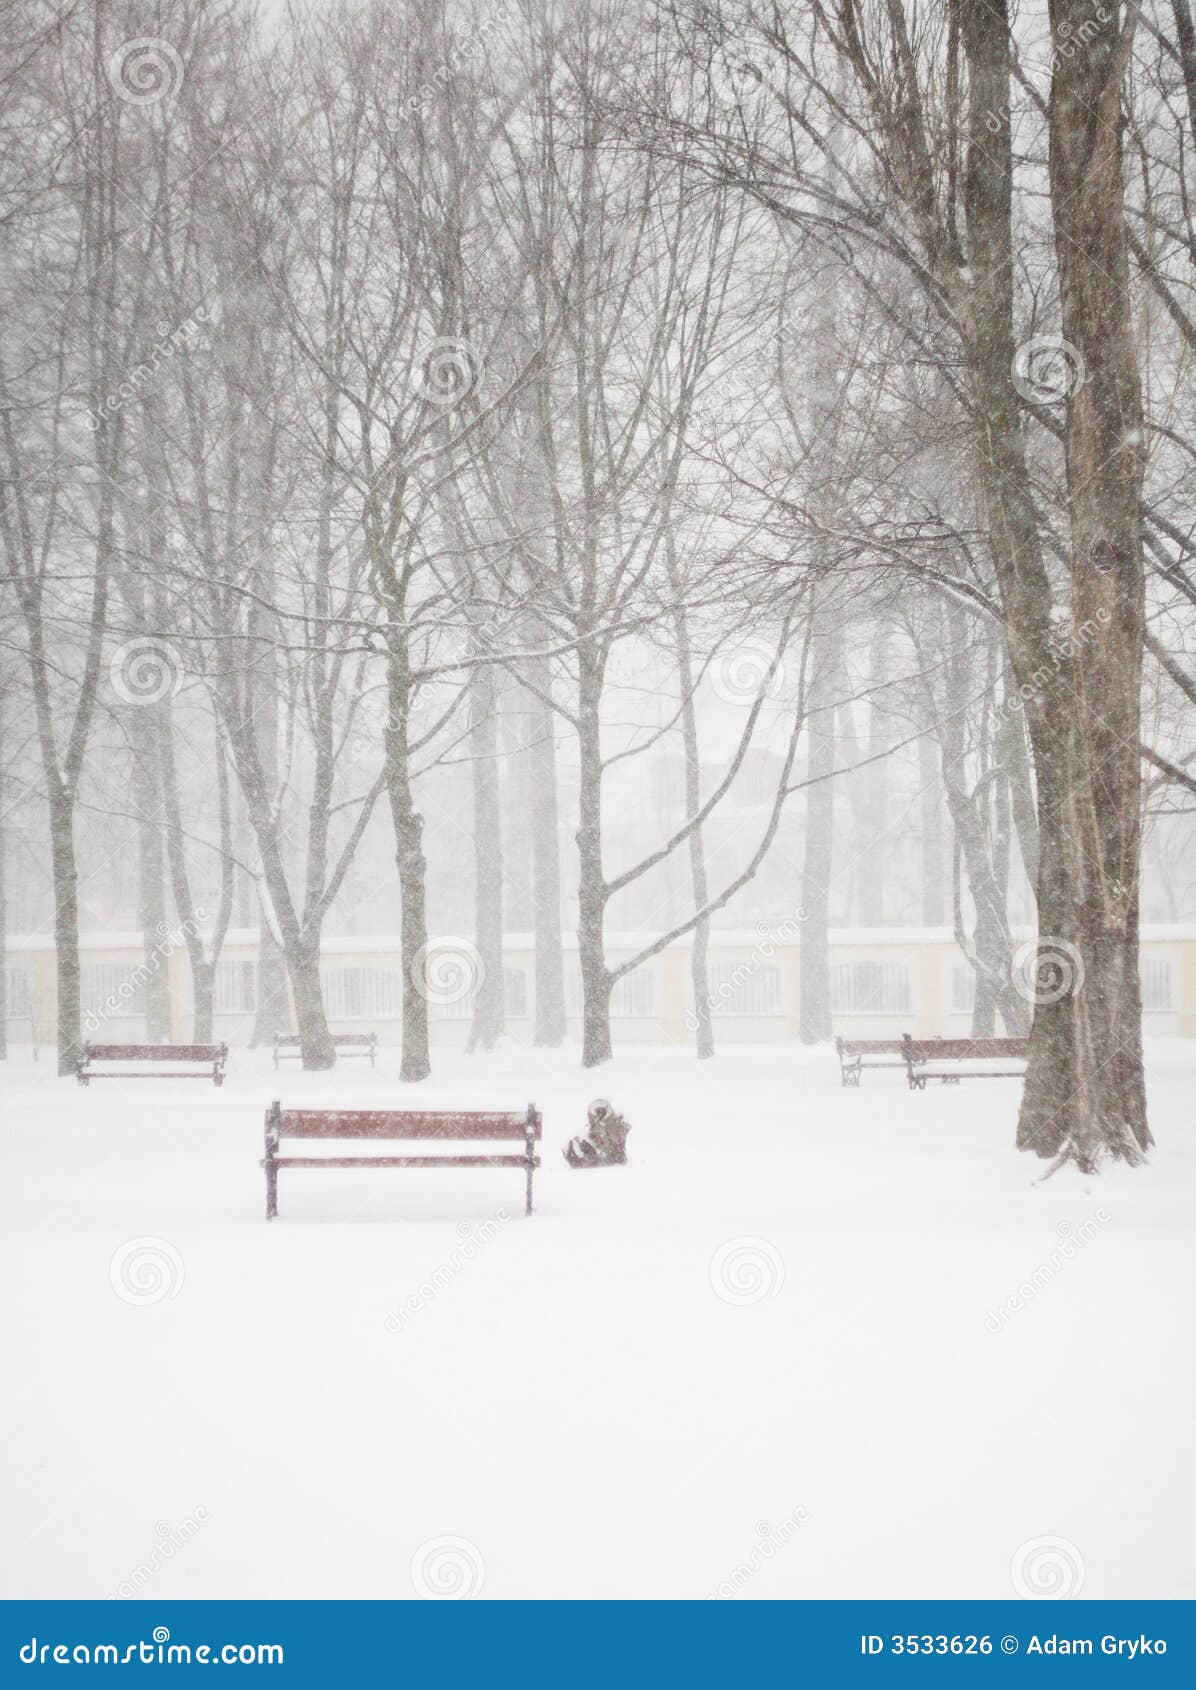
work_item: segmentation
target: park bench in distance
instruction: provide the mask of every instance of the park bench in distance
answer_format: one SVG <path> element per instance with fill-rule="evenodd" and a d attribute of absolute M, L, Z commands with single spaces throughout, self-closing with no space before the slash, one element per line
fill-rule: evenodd
<path fill-rule="evenodd" d="M 525 1114 L 471 1111 L 409 1111 L 282 1109 L 277 1099 L 266 1112 L 265 1127 L 266 1219 L 276 1218 L 278 1170 L 282 1168 L 344 1168 L 495 1167 L 524 1169 L 526 1184 L 526 1214 L 531 1215 L 533 1171 L 541 1164 L 535 1148 L 542 1134 L 542 1118 L 530 1103 Z M 278 1154 L 283 1139 L 424 1141 L 453 1142 L 520 1140 L 524 1144 L 522 1154 L 456 1154 L 313 1156 L 282 1156 Z"/>
<path fill-rule="evenodd" d="M 367 1056 L 374 1068 L 378 1038 L 377 1032 L 363 1033 L 333 1033 L 331 1037 L 337 1054 Z M 301 1041 L 299 1035 L 275 1032 L 274 1038 L 273 1065 L 278 1068 L 281 1060 L 301 1057 Z"/>
<path fill-rule="evenodd" d="M 92 1043 L 84 1043 L 82 1058 L 77 1066 L 76 1076 L 80 1084 L 86 1086 L 94 1078 L 184 1078 L 211 1079 L 216 1087 L 222 1086 L 228 1054 L 227 1044 L 124 1044 Z M 93 1064 L 110 1062 L 136 1063 L 133 1069 L 96 1068 Z M 166 1062 L 189 1063 L 194 1066 L 182 1069 L 164 1069 L 159 1065 Z"/>
<path fill-rule="evenodd" d="M 836 1036 L 835 1044 L 841 1067 L 841 1082 L 844 1087 L 860 1086 L 862 1068 L 906 1068 L 902 1039 L 846 1040 Z"/>
<path fill-rule="evenodd" d="M 929 1079 L 952 1085 L 965 1078 L 1023 1077 L 1028 1053 L 1029 1039 L 957 1039 L 937 1038 L 916 1040 L 905 1034 L 902 1041 L 910 1089 L 924 1090 Z M 982 1061 L 998 1065 L 991 1066 L 975 1066 Z"/>

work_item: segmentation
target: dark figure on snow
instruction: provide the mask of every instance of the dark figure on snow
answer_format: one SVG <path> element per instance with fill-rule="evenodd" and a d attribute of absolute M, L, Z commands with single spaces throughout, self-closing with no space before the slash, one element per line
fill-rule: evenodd
<path fill-rule="evenodd" d="M 626 1164 L 626 1141 L 630 1126 L 606 1099 L 597 1099 L 589 1105 L 587 1132 L 570 1140 L 564 1153 L 569 1166 L 580 1168 Z"/>

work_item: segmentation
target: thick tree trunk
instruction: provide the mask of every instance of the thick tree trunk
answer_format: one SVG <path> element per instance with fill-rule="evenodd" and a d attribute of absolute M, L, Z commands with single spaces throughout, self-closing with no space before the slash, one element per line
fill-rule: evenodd
<path fill-rule="evenodd" d="M 799 1040 L 806 1045 L 828 1040 L 832 1037 L 831 974 L 829 946 L 830 886 L 833 868 L 834 816 L 835 703 L 843 657 L 843 629 L 837 615 L 815 635 L 812 653 L 814 671 L 808 715 L 808 777 L 815 783 L 807 787 L 805 841 L 800 900 L 803 917 L 799 956 L 800 982 Z"/>
<path fill-rule="evenodd" d="M 212 1043 L 214 1038 L 214 994 L 215 968 L 209 960 L 192 958 L 191 967 L 193 1002 L 193 1038 L 195 1043 Z"/>
<path fill-rule="evenodd" d="M 302 1065 L 305 1070 L 320 1071 L 334 1067 L 336 1057 L 324 1007 L 320 977 L 318 945 L 300 944 L 289 951 L 287 959 L 298 1033 L 301 1041 Z"/>
<path fill-rule="evenodd" d="M 488 664 L 473 669 L 470 679 L 470 737 L 474 831 L 475 944 L 481 964 L 480 980 L 474 995 L 472 1020 L 466 1048 L 468 1052 L 492 1050 L 504 1031 L 503 873 L 498 758 L 498 693 L 494 668 Z"/>
<path fill-rule="evenodd" d="M 1044 1156 L 1063 1156 L 1089 1172 L 1105 1155 L 1136 1164 L 1150 1144 L 1143 1071 L 1138 946 L 1142 795 L 1139 745 L 1145 598 L 1140 506 L 1145 462 L 1141 395 L 1133 333 L 1124 220 L 1120 95 L 1134 27 L 1131 7 L 1122 30 L 1117 6 L 1095 15 L 1083 0 L 1052 0 L 1053 74 L 1049 114 L 1051 197 L 1064 333 L 1077 361 L 1066 413 L 1065 452 L 1071 526 L 1071 602 L 1074 634 L 1066 709 L 1037 710 L 1030 719 L 1036 748 L 1042 846 L 1039 881 L 1040 959 L 1058 940 L 1059 974 L 1046 975 L 1040 960 L 1034 1038 L 1018 1130 L 1018 1144 Z M 1068 45 L 1084 27 L 1085 50 Z"/>
<path fill-rule="evenodd" d="M 610 1005 L 613 982 L 608 971 L 601 961 L 601 926 L 591 926 L 592 917 L 583 902 L 579 920 L 580 962 L 583 1004 L 583 1026 L 582 1067 L 594 1067 L 610 1059 L 613 1054 L 610 1019 Z"/>
<path fill-rule="evenodd" d="M 1071 528 L 1071 602 L 1074 634 L 1068 707 L 1032 712 L 1042 843 L 1039 871 L 1039 929 L 1045 934 L 1036 982 L 1039 993 L 1019 1128 L 1019 1146 L 1093 1169 L 1104 1155 L 1137 1164 L 1151 1142 L 1145 1105 L 1139 965 L 1139 871 L 1142 848 L 1142 768 L 1139 752 L 1146 586 L 1139 509 L 1145 460 L 1139 370 L 1135 352 L 1125 240 L 1120 97 L 1133 20 L 1118 28 L 1118 6 L 1099 16 L 1074 0 L 1052 0 L 1051 200 L 1065 337 L 1078 359 L 1064 435 Z M 1086 51 L 1063 51 L 1083 23 Z M 1052 973 L 1041 958 L 1058 957 Z"/>
<path fill-rule="evenodd" d="M 266 916 L 259 889 L 256 894 L 258 901 L 257 921 L 259 934 L 255 976 L 256 993 L 254 1021 L 250 1039 L 250 1048 L 272 1043 L 275 1032 L 287 1032 L 292 1027 L 285 956 L 275 938 Z"/>
<path fill-rule="evenodd" d="M 1105 1154 L 1134 1163 L 1150 1143 L 1143 1083 L 1137 945 L 1140 824 L 1139 720 L 1144 588 L 1139 512 L 1143 465 L 1141 400 L 1131 330 L 1120 146 L 1120 90 L 1130 37 L 1119 34 L 1120 7 L 1094 12 L 1086 0 L 1052 0 L 1053 73 L 1050 106 L 1050 178 L 1066 357 L 1073 371 L 1066 412 L 1065 445 L 1071 521 L 1071 617 L 1079 640 L 1049 698 L 1035 688 L 1034 673 L 1059 671 L 1052 645 L 1051 602 L 1025 460 L 1013 366 L 1009 25 L 1005 0 L 960 0 L 961 33 L 969 68 L 969 148 L 965 181 L 970 287 L 964 305 L 977 433 L 977 455 L 1015 676 L 1033 692 L 1025 705 L 1035 760 L 1039 830 L 1039 962 L 1033 985 L 1035 1012 L 1017 1143 L 1043 1157 L 1063 1156 L 1092 1171 Z"/>
<path fill-rule="evenodd" d="M 579 691 L 579 828 L 578 942 L 583 1004 L 582 1066 L 592 1067 L 611 1059 L 612 1049 L 610 1020 L 611 978 L 605 962 L 604 929 L 607 889 L 602 866 L 602 770 L 599 715 L 600 680 L 587 647 L 580 652 L 581 680 Z"/>
<path fill-rule="evenodd" d="M 431 1074 L 427 999 L 422 972 L 427 942 L 426 897 L 426 862 L 422 847 L 423 818 L 416 809 L 410 773 L 407 732 L 412 685 L 405 652 L 392 646 L 388 659 L 388 718 L 385 736 L 386 784 L 395 837 L 401 911 L 402 1005 L 403 1009 L 401 1081 L 420 1082 Z"/>

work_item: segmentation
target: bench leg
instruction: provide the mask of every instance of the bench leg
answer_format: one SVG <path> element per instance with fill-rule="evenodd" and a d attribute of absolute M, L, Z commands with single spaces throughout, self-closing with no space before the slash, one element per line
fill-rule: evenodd
<path fill-rule="evenodd" d="M 265 1140 L 265 1153 L 263 1162 L 266 1178 L 266 1219 L 269 1221 L 277 1217 L 277 1185 L 278 1175 L 275 1155 L 278 1145 L 280 1121 L 280 1103 L 275 1100 L 267 1117 Z"/>
<path fill-rule="evenodd" d="M 525 1215 L 530 1216 L 533 1210 L 533 1180 L 536 1147 L 535 1130 L 536 1124 L 534 1106 L 529 1105 L 527 1115 L 527 1132 L 525 1140 L 526 1174 L 526 1200 Z"/>

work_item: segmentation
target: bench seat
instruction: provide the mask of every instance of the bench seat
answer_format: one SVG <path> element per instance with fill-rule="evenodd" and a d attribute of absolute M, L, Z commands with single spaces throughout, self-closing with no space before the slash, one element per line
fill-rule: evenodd
<path fill-rule="evenodd" d="M 1029 1043 L 1028 1039 L 933 1039 L 914 1040 L 908 1034 L 902 1037 L 909 1089 L 924 1090 L 928 1081 L 954 1085 L 963 1079 L 1024 1077 Z"/>
<path fill-rule="evenodd" d="M 863 1068 L 906 1068 L 902 1039 L 847 1040 L 837 1036 L 835 1042 L 841 1069 L 841 1083 L 844 1087 L 860 1085 Z"/>
<path fill-rule="evenodd" d="M 542 1164 L 535 1150 L 542 1136 L 542 1117 L 531 1103 L 525 1113 L 469 1111 L 284 1110 L 277 1099 L 266 1113 L 265 1126 L 266 1219 L 277 1217 L 278 1171 L 283 1168 L 418 1168 L 489 1167 L 523 1169 L 525 1176 L 526 1214 L 532 1214 L 533 1171 Z M 279 1154 L 283 1140 L 362 1141 L 415 1141 L 475 1143 L 479 1141 L 519 1141 L 522 1153 L 454 1153 L 319 1155 Z"/>
<path fill-rule="evenodd" d="M 356 1033 L 331 1033 L 332 1040 L 336 1055 L 368 1057 L 371 1067 L 375 1067 L 378 1036 L 376 1031 Z M 274 1067 L 278 1069 L 281 1060 L 302 1059 L 300 1035 L 275 1032 L 273 1050 Z"/>
<path fill-rule="evenodd" d="M 89 1041 L 85 1045 L 75 1074 L 80 1084 L 86 1087 L 93 1078 L 182 1078 L 211 1079 L 216 1087 L 222 1086 L 228 1054 L 227 1044 L 137 1044 L 94 1043 Z M 139 1065 L 131 1069 L 96 1068 L 95 1063 L 131 1062 Z M 159 1065 L 166 1062 L 194 1064 L 184 1069 L 166 1069 Z"/>

